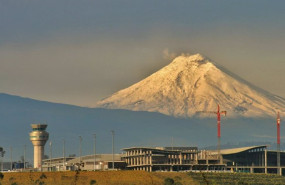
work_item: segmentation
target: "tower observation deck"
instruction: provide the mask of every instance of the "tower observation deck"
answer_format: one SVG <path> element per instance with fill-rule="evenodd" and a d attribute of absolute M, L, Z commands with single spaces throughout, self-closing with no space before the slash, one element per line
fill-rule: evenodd
<path fill-rule="evenodd" d="M 45 124 L 31 124 L 32 130 L 32 132 L 30 132 L 30 139 L 34 147 L 34 168 L 41 168 L 43 156 L 44 156 L 44 146 L 49 137 L 49 133 L 45 131 L 47 127 L 47 125 Z"/>

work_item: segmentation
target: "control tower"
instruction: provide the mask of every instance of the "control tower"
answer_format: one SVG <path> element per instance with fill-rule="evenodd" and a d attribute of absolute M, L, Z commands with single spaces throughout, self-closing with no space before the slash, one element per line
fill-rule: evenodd
<path fill-rule="evenodd" d="M 45 124 L 31 124 L 32 130 L 33 130 L 30 134 L 30 139 L 34 147 L 34 168 L 41 168 L 43 156 L 44 156 L 44 146 L 49 137 L 49 133 L 45 131 L 47 127 L 47 125 Z"/>

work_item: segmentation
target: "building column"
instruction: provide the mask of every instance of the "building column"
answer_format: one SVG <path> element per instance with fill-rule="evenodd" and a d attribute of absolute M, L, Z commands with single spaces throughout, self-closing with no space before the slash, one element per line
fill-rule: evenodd
<path fill-rule="evenodd" d="M 207 166 L 209 164 L 208 159 L 208 154 L 206 150 L 205 152 L 206 162 Z"/>
<path fill-rule="evenodd" d="M 150 165 L 152 165 L 152 151 L 150 151 Z"/>
<path fill-rule="evenodd" d="M 149 160 L 149 156 L 147 154 L 146 159 L 146 164 L 150 164 Z"/>
<path fill-rule="evenodd" d="M 262 158 L 261 163 L 262 161 L 262 166 L 265 166 L 265 154 L 263 152 L 261 155 L 261 160 Z"/>
<path fill-rule="evenodd" d="M 265 152 L 264 150 L 265 154 L 264 156 L 265 166 L 265 174 L 267 174 L 267 148 L 265 148 Z"/>
<path fill-rule="evenodd" d="M 198 153 L 194 154 L 196 156 L 194 156 L 196 164 L 198 164 Z"/>

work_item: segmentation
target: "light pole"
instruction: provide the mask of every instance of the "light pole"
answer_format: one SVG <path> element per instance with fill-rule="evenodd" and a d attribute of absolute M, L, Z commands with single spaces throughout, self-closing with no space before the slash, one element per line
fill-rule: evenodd
<path fill-rule="evenodd" d="M 112 135 L 112 168 L 114 171 L 114 133 L 115 135 L 114 130 L 111 131 Z"/>
<path fill-rule="evenodd" d="M 52 172 L 52 143 L 51 140 L 49 144 L 50 148 L 50 168 Z"/>
<path fill-rule="evenodd" d="M 24 171 L 26 167 L 25 162 L 26 164 L 26 145 L 24 145 L 24 160 L 23 158 L 24 166 Z"/>
<path fill-rule="evenodd" d="M 93 134 L 94 138 L 94 172 L 96 169 L 96 134 Z"/>
<path fill-rule="evenodd" d="M 12 159 L 12 150 L 13 150 L 11 146 L 10 149 L 10 162 L 11 160 L 10 168 L 11 172 L 13 168 Z"/>
<path fill-rule="evenodd" d="M 65 139 L 63 139 L 63 170 L 65 170 Z"/>
<path fill-rule="evenodd" d="M 83 137 L 79 136 L 79 143 L 80 141 L 79 145 L 80 143 L 79 150 L 79 169 L 81 166 L 81 162 L 82 148 L 82 138 Z"/>

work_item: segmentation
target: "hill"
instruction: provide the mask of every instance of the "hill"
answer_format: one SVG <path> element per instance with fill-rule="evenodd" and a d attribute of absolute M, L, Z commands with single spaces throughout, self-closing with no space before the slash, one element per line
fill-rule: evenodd
<path fill-rule="evenodd" d="M 96 133 L 97 137 L 97 153 L 111 153 L 111 130 L 115 130 L 115 150 L 120 154 L 121 148 L 135 146 L 170 146 L 172 136 L 174 139 L 174 146 L 194 146 L 205 147 L 211 145 L 216 146 L 216 119 L 214 116 L 210 118 L 201 118 L 195 117 L 187 119 L 168 116 L 158 113 L 122 110 L 111 110 L 95 108 L 87 108 L 41 101 L 0 93 L 0 121 L 1 125 L 0 134 L 0 144 L 6 151 L 5 161 L 10 161 L 9 148 L 12 147 L 13 151 L 13 159 L 19 160 L 23 153 L 24 149 L 24 145 L 27 145 L 27 158 L 32 162 L 33 154 L 32 144 L 29 140 L 30 124 L 35 123 L 48 123 L 47 131 L 51 134 L 48 142 L 52 140 L 53 146 L 53 157 L 62 156 L 63 138 L 66 142 L 66 155 L 79 153 L 79 136 L 83 137 L 82 147 L 84 155 L 93 153 L 93 134 Z M 222 117 L 222 145 L 228 146 L 227 144 L 236 145 L 240 142 L 248 142 L 247 145 L 254 145 L 255 142 L 269 142 L 273 143 L 276 141 L 275 136 L 276 131 L 274 118 L 261 119 L 241 118 L 226 118 Z M 45 153 L 49 156 L 49 148 L 47 143 Z M 281 127 L 281 133 L 284 133 L 284 127 Z"/>

